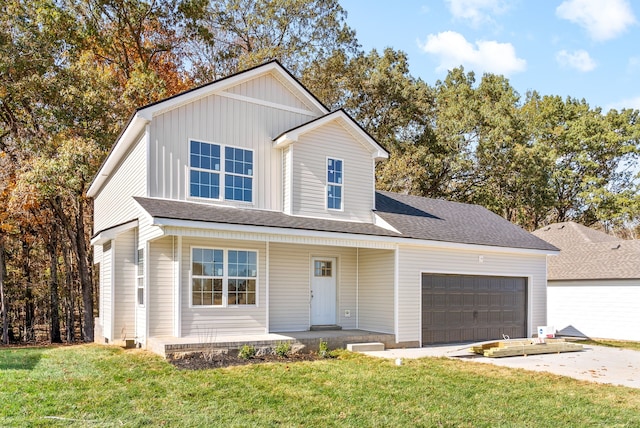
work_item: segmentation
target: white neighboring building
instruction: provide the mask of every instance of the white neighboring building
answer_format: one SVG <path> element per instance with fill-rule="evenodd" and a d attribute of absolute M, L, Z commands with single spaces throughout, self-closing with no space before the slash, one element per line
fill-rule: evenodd
<path fill-rule="evenodd" d="M 548 268 L 548 322 L 559 330 L 570 326 L 587 337 L 623 340 L 640 341 L 640 240 L 621 240 L 605 233 L 594 230 L 574 222 L 551 224 L 534 232 L 535 235 L 561 249 L 560 255 L 549 257 Z"/>

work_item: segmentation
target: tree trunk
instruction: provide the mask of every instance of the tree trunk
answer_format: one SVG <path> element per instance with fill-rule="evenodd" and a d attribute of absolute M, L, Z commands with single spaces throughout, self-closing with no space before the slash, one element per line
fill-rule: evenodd
<path fill-rule="evenodd" d="M 82 337 L 85 342 L 92 342 L 94 338 L 93 297 L 93 288 L 87 255 L 84 225 L 84 204 L 82 196 L 78 196 L 76 208 L 75 212 L 71 214 L 73 218 L 68 215 L 62 204 L 60 196 L 50 200 L 51 205 L 55 211 L 61 223 L 61 225 L 69 239 L 77 268 L 81 287 L 82 299 L 83 304 L 81 309 L 82 315 Z"/>
<path fill-rule="evenodd" d="M 83 340 L 86 342 L 94 342 L 93 286 L 87 253 L 84 225 L 84 204 L 81 196 L 78 202 L 78 209 L 76 215 L 76 220 L 75 237 L 77 252 L 77 261 L 81 285 L 83 306 Z"/>
<path fill-rule="evenodd" d="M 9 327 L 8 306 L 8 302 L 5 293 L 6 265 L 4 239 L 0 237 L 0 311 L 2 322 L 1 342 L 6 345 L 9 343 Z"/>
<path fill-rule="evenodd" d="M 52 231 L 48 247 L 50 254 L 50 275 L 49 290 L 50 298 L 49 302 L 50 318 L 50 339 L 51 343 L 62 343 L 61 335 L 59 311 L 59 294 L 58 271 L 57 248 L 57 238 L 56 231 Z"/>
<path fill-rule="evenodd" d="M 35 340 L 35 308 L 33 300 L 33 293 L 31 281 L 31 276 L 29 258 L 30 251 L 28 243 L 23 240 L 22 245 L 22 258 L 23 256 L 22 266 L 25 286 L 24 299 L 24 305 L 25 317 L 24 322 L 23 341 L 28 342 Z"/>
<path fill-rule="evenodd" d="M 64 248 L 63 253 L 65 268 L 66 288 L 64 300 L 65 302 L 65 325 L 66 339 L 67 343 L 71 343 L 75 340 L 74 327 L 75 329 L 74 314 L 73 276 L 70 256 L 68 248 Z"/>

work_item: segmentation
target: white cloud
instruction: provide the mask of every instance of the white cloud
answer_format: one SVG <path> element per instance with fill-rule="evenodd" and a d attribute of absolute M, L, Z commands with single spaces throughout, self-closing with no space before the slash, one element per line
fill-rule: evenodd
<path fill-rule="evenodd" d="M 474 45 L 466 40 L 464 36 L 456 32 L 448 31 L 429 35 L 424 43 L 418 41 L 418 45 L 423 51 L 439 58 L 439 64 L 436 71 L 445 71 L 462 65 L 479 73 L 486 72 L 508 75 L 526 70 L 526 61 L 517 57 L 513 46 L 509 43 L 500 43 L 496 41 L 476 41 Z"/>
<path fill-rule="evenodd" d="M 638 97 L 625 99 L 613 103 L 606 106 L 603 110 L 607 111 L 611 109 L 615 109 L 619 111 L 623 109 L 635 109 L 640 110 L 640 96 L 636 96 Z"/>
<path fill-rule="evenodd" d="M 446 0 L 449 5 L 449 9 L 454 18 L 468 20 L 473 26 L 477 26 L 482 23 L 487 22 L 492 22 L 491 14 L 503 14 L 508 8 L 507 2 L 503 0 Z"/>
<path fill-rule="evenodd" d="M 582 72 L 587 72 L 593 70 L 597 66 L 596 62 L 592 59 L 587 51 L 583 50 L 579 50 L 572 52 L 567 52 L 566 50 L 562 50 L 556 53 L 556 59 L 561 66 L 570 67 Z"/>
<path fill-rule="evenodd" d="M 637 22 L 630 5 L 627 0 L 566 0 L 556 8 L 556 15 L 560 18 L 568 20 L 579 25 L 588 31 L 592 39 L 599 41 L 603 41 L 615 38 L 620 35 L 630 26 Z"/>

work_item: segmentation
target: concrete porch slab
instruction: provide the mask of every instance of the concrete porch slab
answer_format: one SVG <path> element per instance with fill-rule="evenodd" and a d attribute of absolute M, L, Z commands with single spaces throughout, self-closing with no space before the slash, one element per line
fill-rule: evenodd
<path fill-rule="evenodd" d="M 146 349 L 165 357 L 174 353 L 207 351 L 212 350 L 226 350 L 239 349 L 245 345 L 251 345 L 257 348 L 266 347 L 275 347 L 281 343 L 289 343 L 293 346 L 297 347 L 303 352 L 310 352 L 317 351 L 321 340 L 327 343 L 328 349 L 344 349 L 347 344 L 354 343 L 380 342 L 389 349 L 400 345 L 395 342 L 395 335 L 361 330 L 328 330 L 326 331 L 307 331 L 244 335 L 209 337 L 157 337 L 148 339 Z"/>

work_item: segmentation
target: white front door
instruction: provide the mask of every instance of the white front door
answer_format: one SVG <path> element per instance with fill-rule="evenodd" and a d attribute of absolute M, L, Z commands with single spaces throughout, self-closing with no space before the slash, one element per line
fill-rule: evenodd
<path fill-rule="evenodd" d="M 329 325 L 336 324 L 336 276 L 337 272 L 336 259 L 323 257 L 312 257 L 311 276 L 311 325 Z"/>

